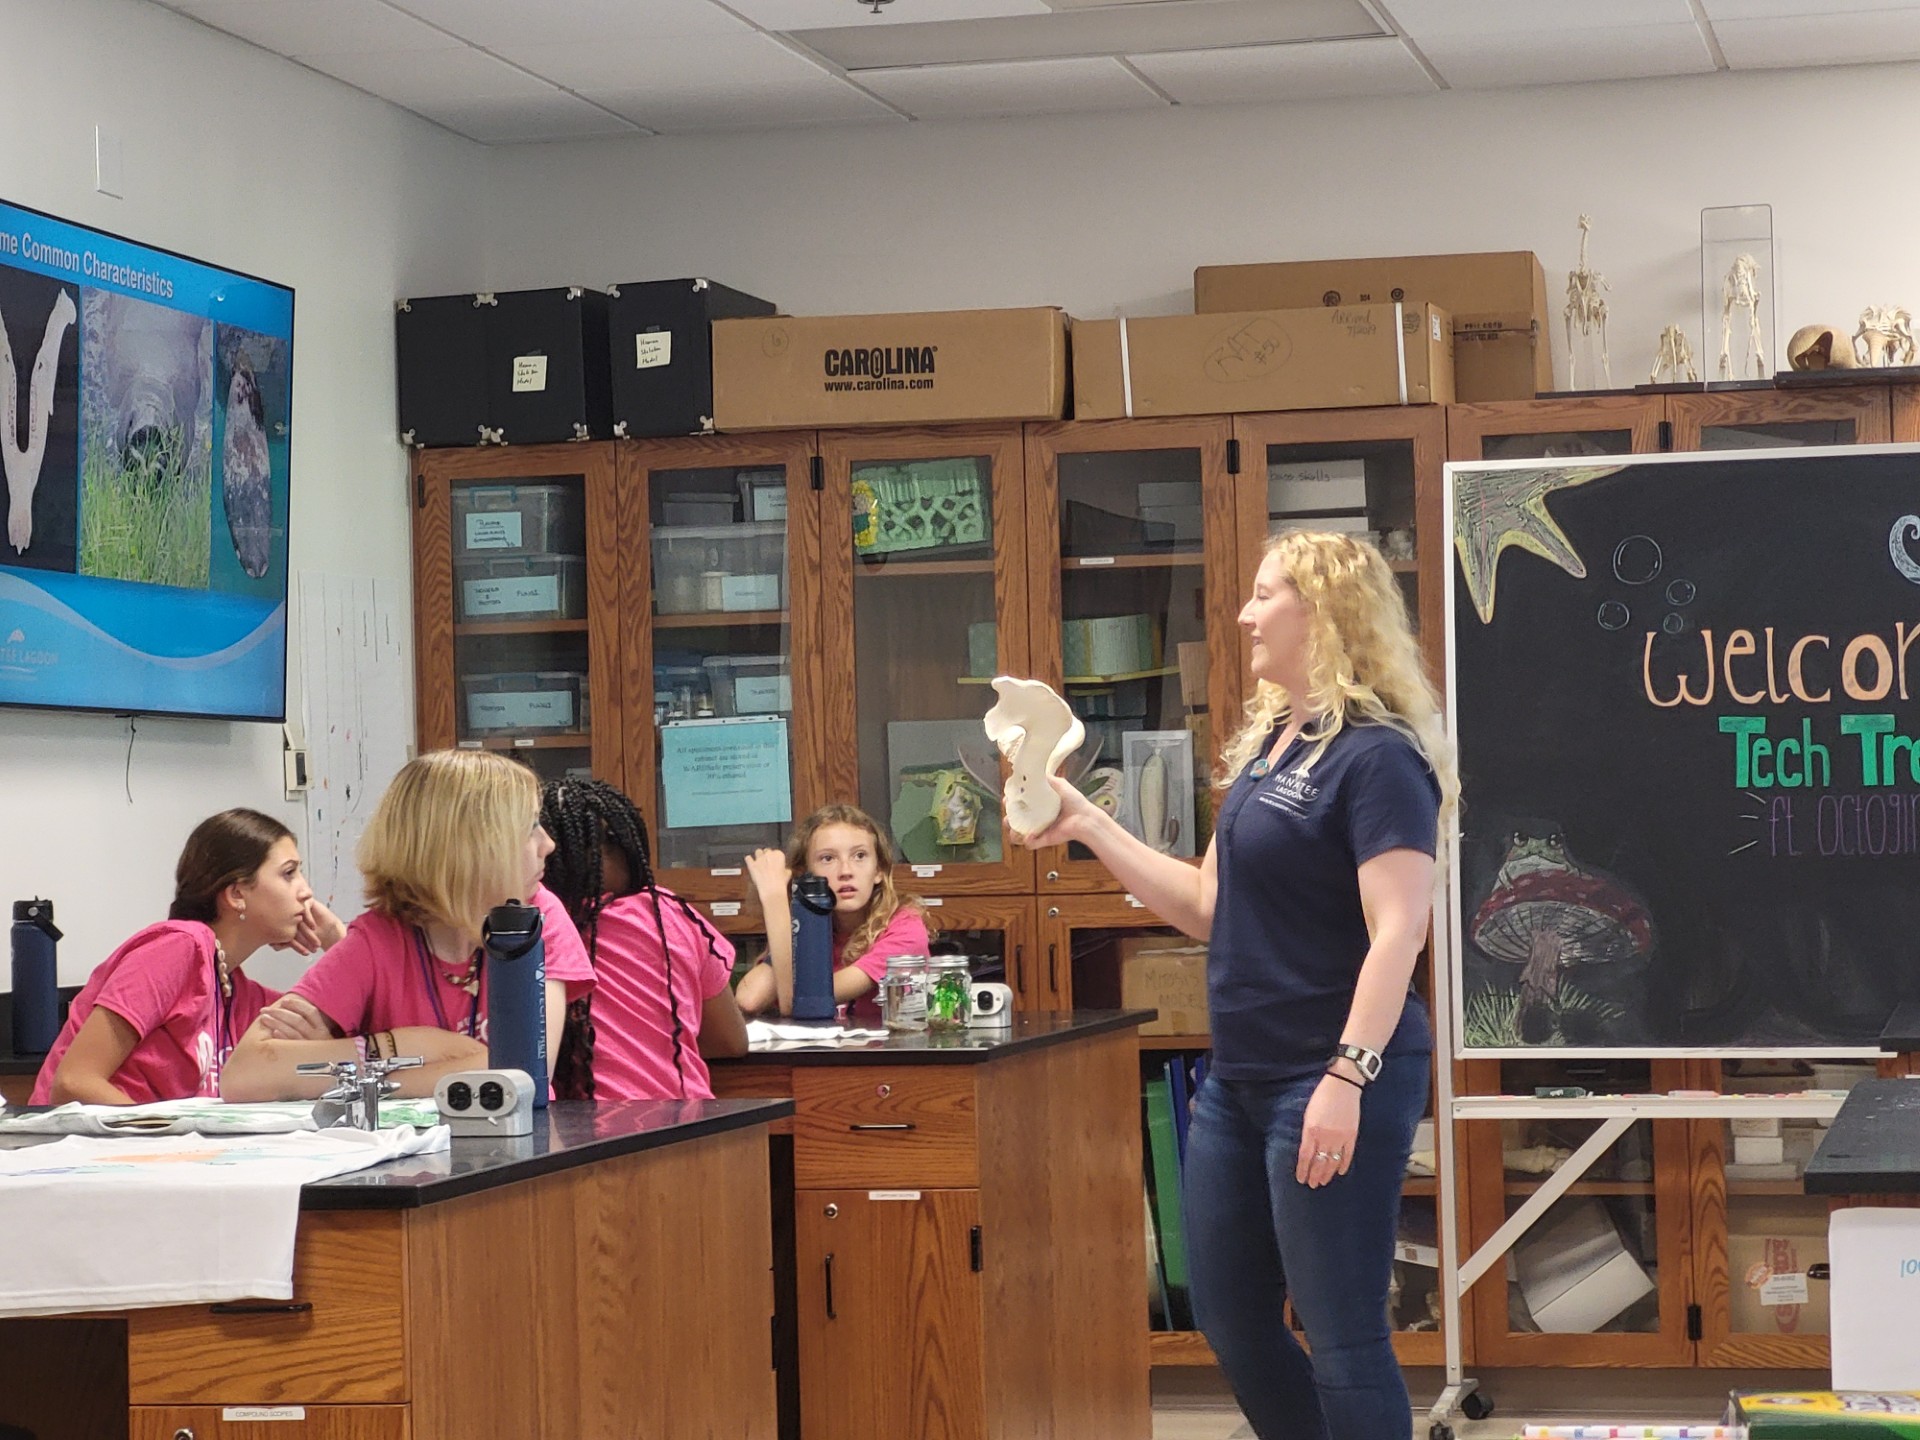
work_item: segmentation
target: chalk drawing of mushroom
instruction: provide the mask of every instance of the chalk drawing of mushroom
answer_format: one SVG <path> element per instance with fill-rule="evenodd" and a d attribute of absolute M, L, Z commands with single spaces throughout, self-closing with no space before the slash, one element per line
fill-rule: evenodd
<path fill-rule="evenodd" d="M 1516 1007 L 1505 1038 L 1527 1046 L 1565 1041 L 1563 1022 L 1570 1012 L 1586 1010 L 1593 1019 L 1618 1018 L 1619 1008 L 1595 1000 L 1573 978 L 1584 967 L 1619 965 L 1648 958 L 1655 939 L 1651 917 L 1639 899 L 1617 878 L 1573 859 L 1558 832 L 1539 836 L 1514 833 L 1491 890 L 1472 918 L 1469 938 L 1482 953 L 1501 964 L 1519 967 Z"/>

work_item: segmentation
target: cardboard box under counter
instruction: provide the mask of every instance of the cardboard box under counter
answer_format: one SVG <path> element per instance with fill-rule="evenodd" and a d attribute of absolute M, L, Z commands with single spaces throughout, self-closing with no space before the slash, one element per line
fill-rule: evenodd
<path fill-rule="evenodd" d="M 1061 310 L 1042 307 L 851 316 L 746 318 L 716 321 L 712 326 L 715 424 L 724 431 L 1007 420 L 1049 420 L 1063 417 L 1067 376 L 1066 320 Z"/>
<path fill-rule="evenodd" d="M 1124 1009 L 1157 1009 L 1159 1018 L 1138 1027 L 1141 1034 L 1204 1035 L 1211 1033 L 1207 1002 L 1206 947 L 1167 937 L 1137 936 L 1119 940 L 1121 1004 Z"/>
<path fill-rule="evenodd" d="M 1552 389 L 1551 324 L 1544 273 L 1535 255 L 1525 251 L 1299 261 L 1198 267 L 1194 276 L 1195 311 L 1208 313 L 1311 306 L 1343 306 L 1399 301 L 1413 307 L 1428 301 L 1450 312 L 1455 342 L 1455 399 L 1464 402 L 1528 399 Z"/>
<path fill-rule="evenodd" d="M 1447 402 L 1454 398 L 1452 329 L 1449 317 L 1438 308 L 1386 304 L 1073 322 L 1074 406 L 1076 419 L 1148 417 Z"/>

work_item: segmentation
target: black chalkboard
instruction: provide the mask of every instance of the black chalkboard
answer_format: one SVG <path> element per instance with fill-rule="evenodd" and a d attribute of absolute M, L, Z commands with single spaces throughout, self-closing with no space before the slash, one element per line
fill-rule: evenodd
<path fill-rule="evenodd" d="M 1452 525 L 1451 715 L 1460 753 L 1464 801 L 1455 898 L 1460 925 L 1455 964 L 1463 1049 L 1479 1053 L 1540 1047 L 1631 1055 L 1674 1049 L 1872 1047 L 1897 1002 L 1920 998 L 1920 450 L 1878 448 L 1448 467 Z"/>

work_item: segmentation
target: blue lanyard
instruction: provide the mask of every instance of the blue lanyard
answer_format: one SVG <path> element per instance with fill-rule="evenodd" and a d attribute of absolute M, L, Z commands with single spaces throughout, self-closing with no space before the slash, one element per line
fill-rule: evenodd
<path fill-rule="evenodd" d="M 417 953 L 428 992 L 439 1027 L 444 1030 L 452 1030 L 439 994 L 440 980 L 422 928 L 415 925 L 414 932 Z M 480 961 L 477 956 L 473 962 L 476 968 L 474 989 L 470 993 L 470 1006 L 466 1024 L 466 1032 L 469 1037 L 477 1037 L 477 1018 L 479 1002 L 479 988 L 482 978 L 478 972 Z"/>

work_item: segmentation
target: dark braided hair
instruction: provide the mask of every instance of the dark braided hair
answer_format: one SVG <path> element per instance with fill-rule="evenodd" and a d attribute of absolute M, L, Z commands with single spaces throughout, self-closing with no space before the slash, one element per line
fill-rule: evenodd
<path fill-rule="evenodd" d="M 662 895 L 651 869 L 649 838 L 645 822 L 629 797 L 608 782 L 592 779 L 566 779 L 546 782 L 541 793 L 541 823 L 556 844 L 546 863 L 545 881 L 580 929 L 590 959 L 596 966 L 599 915 L 609 900 L 644 892 L 650 900 L 663 955 L 673 1059 L 684 1099 L 683 1025 L 673 984 L 673 960 L 662 913 Z M 589 997 L 571 1003 L 554 1069 L 556 1094 L 566 1098 L 594 1098 L 593 1061 L 594 1034 Z M 609 894 L 603 875 L 603 845 L 619 854 L 627 866 L 627 887 L 617 895 Z M 700 929 L 712 957 L 720 959 L 712 927 L 691 903 L 670 892 L 663 892 Z"/>

